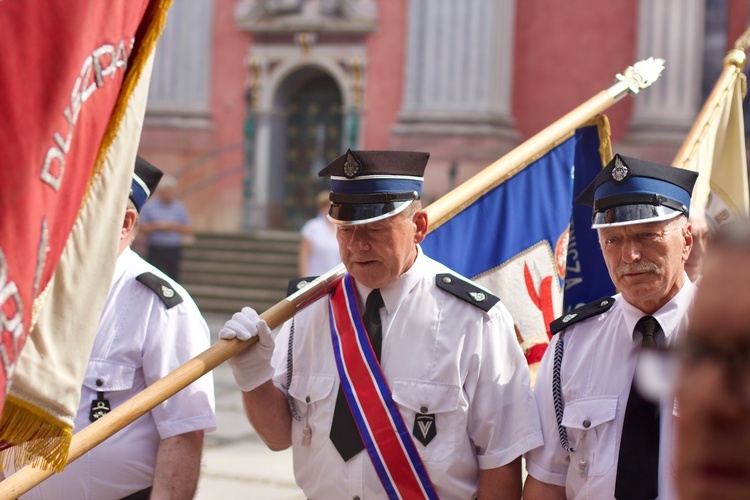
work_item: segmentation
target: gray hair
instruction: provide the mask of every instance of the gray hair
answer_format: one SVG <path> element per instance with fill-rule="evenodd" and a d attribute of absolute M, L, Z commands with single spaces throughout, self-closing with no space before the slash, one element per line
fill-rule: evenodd
<path fill-rule="evenodd" d="M 402 215 L 407 218 L 412 216 L 422 209 L 422 205 L 421 200 L 418 199 L 411 202 L 408 207 L 403 210 Z"/>

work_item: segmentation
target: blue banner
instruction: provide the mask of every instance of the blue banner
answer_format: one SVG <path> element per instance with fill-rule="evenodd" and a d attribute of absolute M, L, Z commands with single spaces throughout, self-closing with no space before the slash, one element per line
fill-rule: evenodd
<path fill-rule="evenodd" d="M 427 236 L 422 246 L 425 253 L 459 273 L 474 280 L 498 295 L 513 315 L 519 340 L 526 347 L 529 363 L 538 361 L 538 352 L 529 358 L 529 346 L 546 343 L 549 338 L 549 323 L 563 313 L 568 304 L 586 303 L 614 291 L 599 248 L 596 231 L 590 229 L 591 207 L 574 206 L 573 199 L 602 169 L 597 125 L 579 128 L 574 135 L 489 192 Z M 571 224 L 576 233 L 570 233 Z"/>

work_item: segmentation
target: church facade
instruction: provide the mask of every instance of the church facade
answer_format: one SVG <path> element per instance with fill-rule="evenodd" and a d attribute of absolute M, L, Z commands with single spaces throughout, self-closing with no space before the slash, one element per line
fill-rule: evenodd
<path fill-rule="evenodd" d="M 182 0 L 174 2 L 156 57 L 140 154 L 179 179 L 181 195 L 199 230 L 298 229 L 314 212 L 314 194 L 328 187 L 316 172 L 347 149 L 405 149 L 431 152 L 423 191 L 427 202 L 438 198 L 613 82 L 615 76 L 637 61 L 651 56 L 666 59 L 665 73 L 652 87 L 608 109 L 615 151 L 669 164 L 682 143 L 719 71 L 725 52 L 746 27 L 750 10 L 742 0 L 643 0 L 623 2 L 514 0 Z"/>

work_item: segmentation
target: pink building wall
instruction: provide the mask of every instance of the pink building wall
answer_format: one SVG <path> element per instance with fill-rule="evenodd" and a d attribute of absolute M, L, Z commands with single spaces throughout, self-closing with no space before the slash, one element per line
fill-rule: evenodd
<path fill-rule="evenodd" d="M 388 149 L 390 141 L 390 129 L 396 123 L 402 100 L 406 41 L 406 18 L 407 0 L 388 0 L 379 3 L 379 29 L 368 37 L 367 44 L 368 63 L 366 84 L 364 94 L 364 135 L 361 145 L 363 149 Z"/>
<path fill-rule="evenodd" d="M 573 0 L 562 2 L 551 0 L 526 0 L 516 3 L 517 8 L 512 109 L 516 127 L 525 140 L 614 82 L 615 75 L 635 62 L 637 2 L 593 2 L 586 0 Z M 627 132 L 627 124 L 632 112 L 632 99 L 626 98 L 605 112 L 611 122 L 613 140 L 620 140 Z"/>

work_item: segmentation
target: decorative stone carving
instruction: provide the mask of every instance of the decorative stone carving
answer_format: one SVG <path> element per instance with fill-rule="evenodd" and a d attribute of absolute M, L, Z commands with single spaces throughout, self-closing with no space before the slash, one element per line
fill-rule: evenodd
<path fill-rule="evenodd" d="M 374 0 L 245 0 L 238 3 L 235 12 L 236 23 L 243 28 L 257 32 L 294 32 L 302 30 L 328 32 L 365 32 L 374 29 L 377 16 L 376 4 Z"/>

